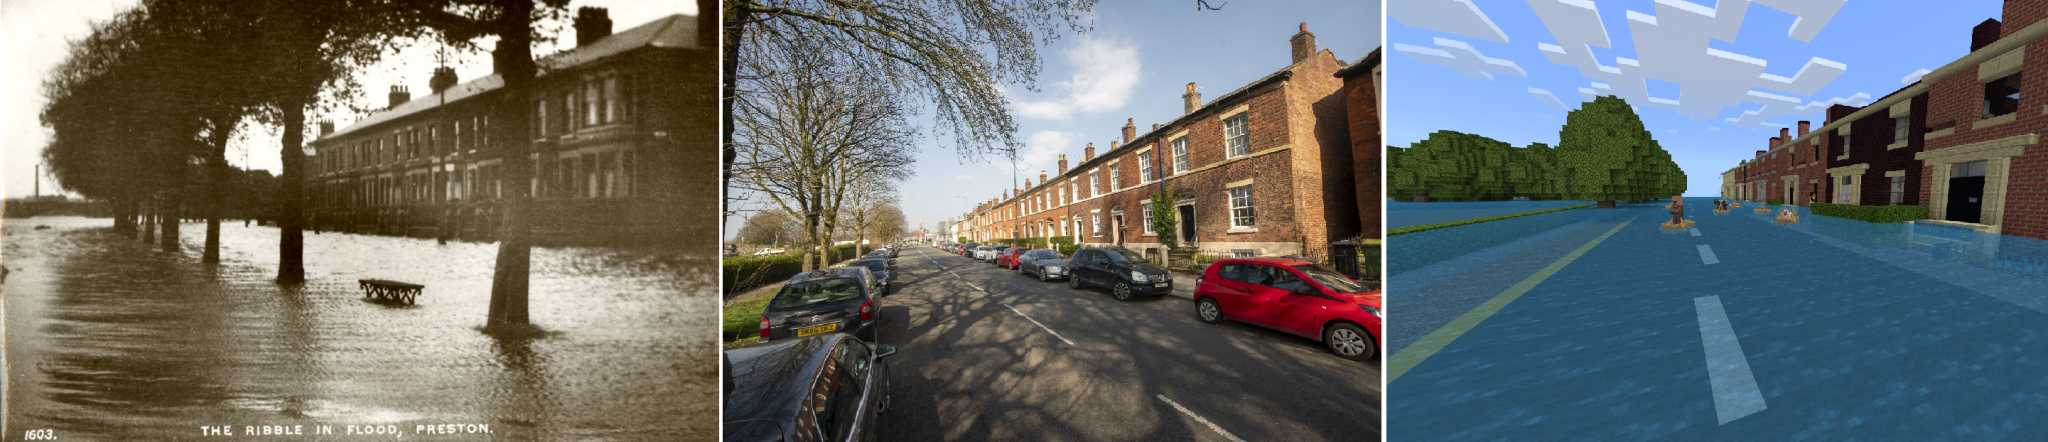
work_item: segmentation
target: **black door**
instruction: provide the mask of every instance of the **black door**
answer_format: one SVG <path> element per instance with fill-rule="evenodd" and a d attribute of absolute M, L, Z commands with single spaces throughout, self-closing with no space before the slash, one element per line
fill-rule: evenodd
<path fill-rule="evenodd" d="M 1985 177 L 1981 176 L 1951 178 L 1948 185 L 1948 197 L 1946 213 L 1948 220 L 1953 221 L 1973 223 L 1981 223 L 1982 200 Z"/>
<path fill-rule="evenodd" d="M 1195 230 L 1194 209 L 1193 205 L 1185 205 L 1181 206 L 1177 206 L 1178 216 L 1180 223 L 1180 233 L 1181 239 L 1184 244 L 1193 244 L 1195 240 Z"/>

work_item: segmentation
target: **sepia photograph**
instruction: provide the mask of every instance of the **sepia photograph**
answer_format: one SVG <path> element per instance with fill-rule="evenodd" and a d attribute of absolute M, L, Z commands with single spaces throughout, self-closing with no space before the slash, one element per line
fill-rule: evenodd
<path fill-rule="evenodd" d="M 0 1 L 0 39 L 5 46 L 3 185 L 4 396 L 6 440 L 180 440 L 213 438 L 547 440 L 708 440 L 718 437 L 717 292 L 719 170 L 708 162 L 718 147 L 718 4 L 708 0 L 136 0 L 80 1 Z"/>

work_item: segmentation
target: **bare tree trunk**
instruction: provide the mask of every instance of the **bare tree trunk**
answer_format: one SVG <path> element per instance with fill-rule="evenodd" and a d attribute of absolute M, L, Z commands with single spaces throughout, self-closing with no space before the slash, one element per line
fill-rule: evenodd
<path fill-rule="evenodd" d="M 140 204 L 142 214 L 140 218 L 140 239 L 145 243 L 151 243 L 155 242 L 157 227 L 156 221 L 157 209 L 157 204 L 153 196 L 144 199 Z"/>
<path fill-rule="evenodd" d="M 722 135 L 721 140 L 722 156 L 721 185 L 728 195 L 737 193 L 731 191 L 730 180 L 733 175 L 732 170 L 738 155 L 733 136 L 735 130 L 734 111 L 737 94 L 737 80 L 739 52 L 748 17 L 746 3 L 752 0 L 734 0 L 730 2 L 718 2 L 722 5 L 721 18 L 723 25 L 722 49 L 721 98 Z M 733 208 L 722 207 L 721 214 Z M 722 201 L 721 205 L 730 205 L 730 201 Z M 700 9 L 699 13 L 710 13 Z"/>
<path fill-rule="evenodd" d="M 179 252 L 180 234 L 180 223 L 182 216 L 180 210 L 181 201 L 174 190 L 170 196 L 166 197 L 163 204 L 162 212 L 159 216 L 162 232 L 159 238 L 160 250 L 164 252 Z M 174 176 L 172 189 L 182 189 L 182 180 Z"/>
<path fill-rule="evenodd" d="M 278 197 L 280 208 L 277 221 L 281 232 L 280 236 L 278 282 L 292 284 L 304 282 L 302 204 L 304 180 L 303 173 L 304 109 L 307 103 L 303 101 L 295 101 L 281 106 L 284 115 L 281 154 L 283 168 L 281 188 Z"/>
<path fill-rule="evenodd" d="M 209 190 L 206 199 L 206 224 L 205 239 L 202 255 L 202 263 L 218 263 L 220 259 L 220 240 L 221 216 L 224 209 L 224 199 L 227 189 L 229 169 L 225 157 L 225 153 L 228 137 L 223 134 L 215 136 L 213 148 L 208 159 Z"/>
<path fill-rule="evenodd" d="M 527 114 L 533 107 L 526 98 L 537 71 L 530 52 L 532 2 L 518 1 L 509 3 L 496 23 L 499 39 L 492 53 L 494 67 L 504 81 L 504 95 L 496 113 L 503 117 L 497 133 L 510 149 L 504 157 L 511 194 L 505 213 L 505 237 L 500 243 L 495 263 L 487 328 L 529 324 L 528 308 L 530 261 L 531 162 L 527 154 L 532 151 Z"/>

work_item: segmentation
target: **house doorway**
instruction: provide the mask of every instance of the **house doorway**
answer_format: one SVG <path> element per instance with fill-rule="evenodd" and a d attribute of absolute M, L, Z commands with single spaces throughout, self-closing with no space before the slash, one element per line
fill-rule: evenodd
<path fill-rule="evenodd" d="M 1124 244 L 1123 238 L 1124 226 L 1124 216 L 1122 212 L 1114 212 L 1111 218 L 1111 229 L 1112 243 L 1120 246 Z"/>
<path fill-rule="evenodd" d="M 1196 243 L 1196 231 L 1195 208 L 1193 202 L 1184 202 L 1176 206 L 1176 216 L 1179 226 L 1178 232 L 1180 244 L 1193 245 Z"/>
<path fill-rule="evenodd" d="M 1982 223 L 1983 194 L 1987 161 L 1980 160 L 1951 165 L 1951 173 L 1948 183 L 1948 196 L 1946 210 L 1946 220 L 1970 223 Z"/>

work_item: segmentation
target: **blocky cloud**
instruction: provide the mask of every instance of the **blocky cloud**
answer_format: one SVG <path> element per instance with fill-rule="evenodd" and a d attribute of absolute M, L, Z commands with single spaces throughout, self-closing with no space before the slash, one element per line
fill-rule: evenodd
<path fill-rule="evenodd" d="M 1909 85 L 1920 80 L 1923 77 L 1931 72 L 1931 70 L 1924 68 L 1920 68 L 1906 74 L 1900 81 L 1900 85 Z"/>
<path fill-rule="evenodd" d="M 1565 111 L 1572 109 L 1564 103 L 1553 93 L 1546 89 L 1530 87 L 1526 90 L 1532 95 L 1540 98 L 1544 101 L 1555 106 L 1560 110 Z"/>
<path fill-rule="evenodd" d="M 1508 43 L 1508 36 L 1471 0 L 1402 0 L 1388 3 L 1389 17 L 1406 25 L 1498 43 Z"/>
<path fill-rule="evenodd" d="M 1757 109 L 1745 111 L 1734 117 L 1725 118 L 1724 122 L 1739 126 L 1744 125 L 1778 127 L 1784 126 L 1778 123 L 1769 123 L 1764 120 L 1797 115 L 1812 115 L 1824 113 L 1827 108 L 1836 104 L 1843 104 L 1853 106 L 1867 106 L 1873 98 L 1868 92 L 1859 92 L 1847 97 L 1835 97 L 1825 101 L 1810 101 L 1803 104 L 1797 98 L 1753 90 L 1746 94 L 1766 103 Z"/>
<path fill-rule="evenodd" d="M 1734 42 L 1751 2 L 1747 0 L 1722 0 L 1710 7 L 1681 0 L 1655 0 L 1654 15 L 1630 10 L 1625 15 L 1638 59 L 1615 57 L 1613 66 L 1602 64 L 1593 49 L 1612 46 L 1592 0 L 1530 0 L 1530 5 L 1557 43 L 1538 43 L 1538 50 L 1551 62 L 1576 68 L 1592 82 L 1593 87 L 1580 90 L 1621 97 L 1631 102 L 1675 109 L 1691 119 L 1709 119 L 1740 103 L 1764 104 L 1762 111 L 1767 115 L 1800 107 L 1799 100 L 1780 94 L 1813 95 L 1847 71 L 1847 65 L 1818 57 L 1811 58 L 1791 77 L 1766 73 L 1766 60 L 1710 47 L 1710 41 Z M 1810 40 L 1840 6 L 1841 0 L 1757 1 L 1800 17 L 1791 32 L 1794 39 Z M 1678 97 L 1650 97 L 1646 81 L 1662 81 L 1677 85 Z M 1747 123 L 1761 121 L 1765 117 L 1747 116 L 1730 119 Z M 1790 98 L 1790 103 L 1773 97 Z"/>
<path fill-rule="evenodd" d="M 1488 57 L 1467 43 L 1438 37 L 1433 39 L 1434 46 L 1420 46 L 1398 43 L 1393 44 L 1394 51 L 1408 54 L 1423 62 L 1451 67 L 1461 73 L 1478 79 L 1493 80 L 1495 74 L 1526 76 L 1526 72 L 1517 64 L 1510 60 Z"/>

